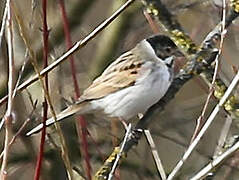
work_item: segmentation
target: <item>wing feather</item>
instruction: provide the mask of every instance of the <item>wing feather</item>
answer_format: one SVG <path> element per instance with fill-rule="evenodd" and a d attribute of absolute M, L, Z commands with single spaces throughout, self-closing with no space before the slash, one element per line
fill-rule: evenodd
<path fill-rule="evenodd" d="M 121 89 L 134 85 L 135 82 L 137 78 L 139 70 L 143 63 L 143 61 L 137 56 L 133 53 L 130 50 L 122 55 L 107 68 L 102 74 L 102 75 L 95 79 L 91 85 L 84 91 L 81 97 L 81 99 L 86 100 L 98 99 L 104 97 L 109 94 L 113 93 Z"/>

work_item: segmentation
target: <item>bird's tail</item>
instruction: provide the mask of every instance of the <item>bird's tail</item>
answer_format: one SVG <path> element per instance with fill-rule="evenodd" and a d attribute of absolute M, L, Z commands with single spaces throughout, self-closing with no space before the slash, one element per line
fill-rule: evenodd
<path fill-rule="evenodd" d="M 70 106 L 61 112 L 56 116 L 56 121 L 53 117 L 47 120 L 46 122 L 46 126 L 49 126 L 55 123 L 57 121 L 60 121 L 67 117 L 68 117 L 76 113 L 78 114 L 82 114 L 87 112 L 88 110 L 89 112 L 89 103 L 87 102 L 80 102 L 82 103 L 75 104 Z M 33 134 L 37 133 L 42 130 L 43 126 L 43 123 L 40 124 L 28 132 L 26 135 L 29 136 Z"/>

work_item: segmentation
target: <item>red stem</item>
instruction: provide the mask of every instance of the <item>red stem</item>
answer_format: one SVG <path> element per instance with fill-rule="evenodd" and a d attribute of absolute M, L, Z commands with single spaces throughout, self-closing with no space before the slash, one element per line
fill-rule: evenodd
<path fill-rule="evenodd" d="M 77 119 L 79 124 L 81 128 L 81 134 L 83 149 L 84 156 L 86 165 L 86 169 L 88 180 L 91 180 L 91 170 L 90 159 L 88 149 L 87 134 L 87 123 L 83 117 L 82 116 L 78 116 Z M 63 22 L 64 32 L 66 40 L 66 45 L 69 50 L 72 46 L 73 45 L 70 34 L 69 25 L 65 9 L 64 0 L 59 0 L 60 10 L 61 8 Z M 71 56 L 69 57 L 71 69 L 75 92 L 75 97 L 77 100 L 80 96 L 80 93 L 79 86 L 77 81 L 76 70 L 73 56 Z"/>
<path fill-rule="evenodd" d="M 46 132 L 46 128 L 45 123 L 47 119 L 47 113 L 48 107 L 46 98 L 44 98 L 43 107 L 43 118 L 42 120 L 43 124 L 43 128 L 41 132 L 41 139 L 39 153 L 37 158 L 37 162 L 35 170 L 34 180 L 39 180 L 40 176 L 41 169 L 42 165 L 44 149 L 45 139 Z M 47 4 L 47 0 L 42 0 L 43 21 L 43 54 L 44 68 L 48 66 L 48 50 L 49 52 L 48 45 L 48 39 L 49 33 L 47 23 L 47 10 L 46 12 Z M 48 75 L 46 75 L 45 78 L 45 83 L 46 89 L 48 92 Z"/>
<path fill-rule="evenodd" d="M 43 128 L 41 132 L 41 136 L 40 149 L 38 154 L 37 161 L 35 169 L 34 180 L 39 180 L 40 176 L 42 162 L 43 158 L 44 147 L 45 141 L 45 137 L 46 131 L 45 122 Z M 43 102 L 43 121 L 44 123 L 47 119 L 47 103 L 45 102 Z"/>

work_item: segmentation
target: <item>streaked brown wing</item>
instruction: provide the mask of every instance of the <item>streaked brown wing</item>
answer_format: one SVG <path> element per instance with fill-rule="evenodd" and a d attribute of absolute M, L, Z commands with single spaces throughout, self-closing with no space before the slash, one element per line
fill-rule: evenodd
<path fill-rule="evenodd" d="M 143 63 L 144 62 L 137 57 L 139 56 L 137 56 L 130 51 L 128 51 L 122 55 L 117 59 L 103 72 L 101 76 L 94 80 L 92 84 L 84 91 L 80 99 L 83 100 L 87 100 L 98 99 L 115 92 L 121 89 L 134 85 L 135 82 L 138 75 L 139 70 Z"/>

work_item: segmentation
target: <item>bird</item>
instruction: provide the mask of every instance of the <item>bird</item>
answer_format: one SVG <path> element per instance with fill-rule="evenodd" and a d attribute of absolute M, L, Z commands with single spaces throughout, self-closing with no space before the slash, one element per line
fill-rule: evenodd
<path fill-rule="evenodd" d="M 107 119 L 116 118 L 124 122 L 128 122 L 131 119 L 139 114 L 143 114 L 148 108 L 160 100 L 164 96 L 172 82 L 174 75 L 174 68 L 175 60 L 183 55 L 179 49 L 169 37 L 161 34 L 157 34 L 142 40 L 132 49 L 124 53 L 120 56 L 107 67 L 100 76 L 96 78 L 88 88 L 84 90 L 80 98 L 75 103 L 59 113 L 56 117 L 57 122 L 58 121 L 62 120 L 72 115 L 77 114 L 99 113 L 100 114 Z M 28 136 L 38 132 L 43 128 L 43 122 L 25 134 Z M 45 124 L 47 127 L 56 122 L 53 117 L 47 120 Z"/>

